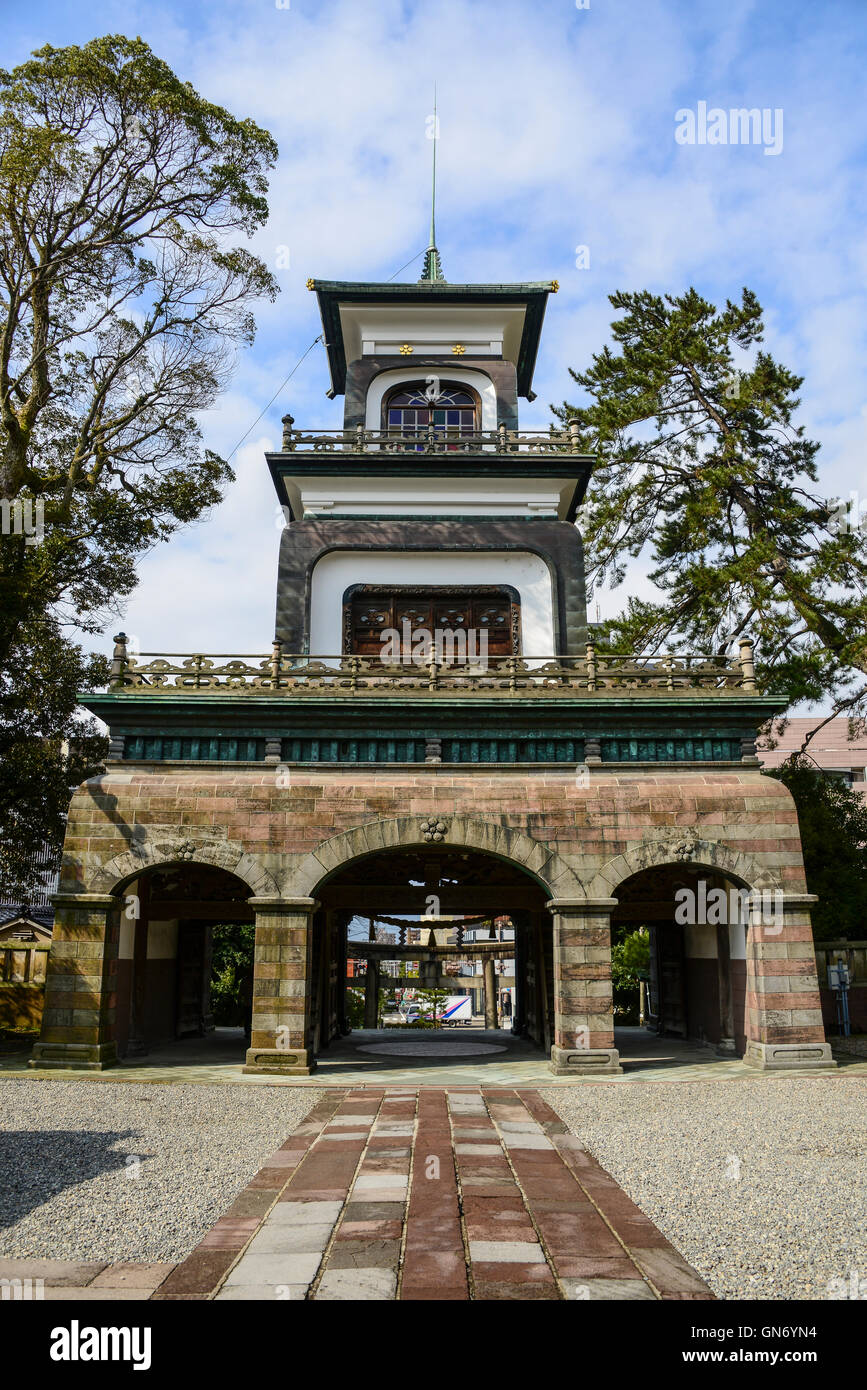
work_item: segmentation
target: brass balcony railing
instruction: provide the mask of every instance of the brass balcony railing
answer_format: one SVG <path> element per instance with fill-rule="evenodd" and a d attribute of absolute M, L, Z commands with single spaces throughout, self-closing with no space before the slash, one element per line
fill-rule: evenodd
<path fill-rule="evenodd" d="M 361 425 L 349 430 L 298 430 L 284 425 L 282 445 L 283 452 L 325 452 L 340 451 L 356 453 L 372 452 L 401 454 L 415 452 L 432 454 L 492 452 L 502 454 L 521 453 L 584 455 L 576 424 L 561 430 L 509 430 L 504 425 L 495 430 L 479 431 L 436 425 L 409 428 L 369 429 Z"/>
<path fill-rule="evenodd" d="M 663 697 L 699 691 L 722 696 L 757 693 L 751 642 L 741 641 L 739 656 L 729 660 L 703 655 L 647 655 L 599 653 L 589 644 L 582 656 L 538 657 L 492 657 L 484 659 L 441 660 L 435 654 L 420 662 L 412 658 L 386 660 L 370 656 L 311 656 L 285 653 L 277 642 L 270 655 L 250 656 L 129 652 L 123 632 L 115 640 L 110 687 L 113 692 L 134 691 L 174 694 L 205 692 L 267 694 L 284 697 L 429 695 L 560 697 L 614 696 L 625 693 Z"/>

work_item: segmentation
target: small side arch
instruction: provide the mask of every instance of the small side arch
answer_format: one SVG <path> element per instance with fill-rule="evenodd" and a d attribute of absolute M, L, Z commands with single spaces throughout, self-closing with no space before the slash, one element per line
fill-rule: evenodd
<path fill-rule="evenodd" d="M 679 838 L 670 838 L 648 841 L 607 861 L 593 879 L 587 891 L 588 898 L 612 896 L 620 884 L 643 870 L 667 865 L 706 869 L 727 874 L 749 890 L 782 889 L 781 878 L 768 866 L 759 865 L 746 855 L 718 841 L 703 840 L 687 833 Z"/>
<path fill-rule="evenodd" d="M 280 897 L 279 885 L 270 872 L 253 856 L 224 842 L 196 844 L 190 840 L 176 839 L 158 843 L 146 839 L 134 844 L 129 850 L 116 856 L 100 868 L 89 883 L 90 891 L 119 894 L 124 886 L 150 868 L 172 864 L 196 864 L 212 866 L 228 871 L 248 885 L 253 896 L 268 897 Z"/>

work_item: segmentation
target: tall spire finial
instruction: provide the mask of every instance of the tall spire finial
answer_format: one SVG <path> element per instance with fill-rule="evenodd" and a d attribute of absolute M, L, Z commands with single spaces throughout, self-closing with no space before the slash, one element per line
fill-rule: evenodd
<path fill-rule="evenodd" d="M 431 136 L 433 143 L 432 174 L 432 195 L 429 245 L 426 251 L 420 282 L 434 282 L 445 283 L 439 254 L 436 244 L 435 221 L 436 181 L 436 150 L 439 134 L 437 111 L 436 84 L 434 90 L 434 105 Z"/>

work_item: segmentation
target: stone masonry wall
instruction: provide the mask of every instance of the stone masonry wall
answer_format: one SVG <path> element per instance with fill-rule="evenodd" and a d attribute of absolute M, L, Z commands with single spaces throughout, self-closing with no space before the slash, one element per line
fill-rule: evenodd
<path fill-rule="evenodd" d="M 697 769 L 591 770 L 589 786 L 582 787 L 573 770 L 453 769 L 443 765 L 422 768 L 292 769 L 290 774 L 263 767 L 125 766 L 81 786 L 71 803 L 54 955 L 68 975 L 80 955 L 87 998 L 75 996 L 75 1017 L 60 1016 L 58 991 L 49 980 L 43 1042 L 74 1034 L 75 1042 L 101 1044 L 107 1035 L 105 1015 L 99 1022 L 94 1015 L 99 989 L 111 991 L 112 963 L 99 942 L 99 914 L 124 885 L 150 864 L 192 859 L 229 869 L 249 884 L 259 914 L 263 963 L 267 954 L 270 1003 L 260 999 L 260 1042 L 284 1015 L 286 1045 L 303 1051 L 304 1038 L 291 1016 L 297 1009 L 304 920 L 285 917 L 290 901 L 306 912 L 324 875 L 355 857 L 394 845 L 424 844 L 422 822 L 432 818 L 445 823 L 444 841 L 498 854 L 529 870 L 550 894 L 561 962 L 558 1048 L 568 1048 L 582 1010 L 588 1017 L 591 1048 L 613 1045 L 604 1017 L 610 990 L 610 963 L 597 957 L 617 885 L 644 868 L 677 862 L 726 872 L 751 888 L 782 891 L 787 905 L 783 922 L 771 928 L 751 927 L 748 946 L 747 1035 L 758 1046 L 824 1043 L 796 811 L 786 788 L 751 768 L 718 771 Z M 573 915 L 584 898 L 588 914 Z"/>

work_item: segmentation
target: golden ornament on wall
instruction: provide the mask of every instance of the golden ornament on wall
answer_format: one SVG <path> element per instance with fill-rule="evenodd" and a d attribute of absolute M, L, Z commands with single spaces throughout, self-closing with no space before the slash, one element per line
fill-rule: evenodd
<path fill-rule="evenodd" d="M 452 349 L 453 354 L 458 355 L 464 355 L 466 348 L 461 344 L 455 344 Z"/>
<path fill-rule="evenodd" d="M 306 282 L 306 287 L 309 292 L 315 289 L 315 280 L 312 278 L 308 278 Z"/>
<path fill-rule="evenodd" d="M 405 344 L 401 345 L 399 350 L 401 355 L 410 355 L 413 351 L 413 347 L 409 344 Z"/>

